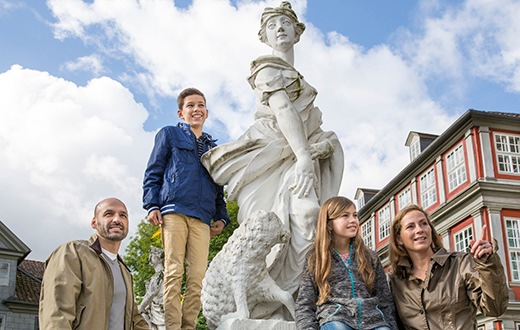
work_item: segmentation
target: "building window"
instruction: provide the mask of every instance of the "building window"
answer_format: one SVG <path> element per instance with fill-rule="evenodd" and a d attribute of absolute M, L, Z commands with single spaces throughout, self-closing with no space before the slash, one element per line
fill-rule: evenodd
<path fill-rule="evenodd" d="M 362 237 L 366 246 L 371 249 L 374 249 L 372 235 L 372 222 L 370 219 L 361 225 L 361 229 Z"/>
<path fill-rule="evenodd" d="M 432 205 L 436 202 L 436 189 L 435 172 L 433 166 L 432 168 L 425 173 L 425 174 L 420 177 L 420 187 L 421 193 L 420 191 L 422 207 L 427 208 Z"/>
<path fill-rule="evenodd" d="M 420 148 L 420 139 L 417 137 L 416 137 L 410 146 L 410 157 L 411 161 L 418 157 L 421 151 Z"/>
<path fill-rule="evenodd" d="M 380 241 L 389 236 L 390 228 L 390 207 L 387 205 L 380 210 L 378 211 L 379 229 L 379 239 Z"/>
<path fill-rule="evenodd" d="M 510 258 L 510 264 L 512 275 L 514 281 L 520 281 L 520 218 L 517 219 L 512 218 L 506 219 L 507 241 Z"/>
<path fill-rule="evenodd" d="M 448 183 L 449 191 L 452 191 L 466 181 L 466 173 L 464 153 L 464 149 L 462 143 L 446 156 L 446 167 L 448 179 Z"/>
<path fill-rule="evenodd" d="M 467 248 L 470 246 L 470 242 L 473 238 L 473 230 L 471 225 L 454 234 L 455 251 L 464 252 L 466 252 Z"/>
<path fill-rule="evenodd" d="M 520 135 L 495 134 L 495 142 L 496 154 L 498 166 L 498 172 L 506 174 L 520 174 Z"/>
<path fill-rule="evenodd" d="M 5 320 L 6 316 L 4 315 L 0 315 L 0 330 L 4 330 L 5 328 Z"/>
<path fill-rule="evenodd" d="M 0 286 L 7 286 L 9 285 L 9 281 L 10 265 L 8 262 L 1 262 L 0 265 Z"/>
<path fill-rule="evenodd" d="M 411 192 L 410 187 L 408 187 L 398 195 L 398 209 L 400 210 L 409 205 L 412 203 L 411 196 Z"/>

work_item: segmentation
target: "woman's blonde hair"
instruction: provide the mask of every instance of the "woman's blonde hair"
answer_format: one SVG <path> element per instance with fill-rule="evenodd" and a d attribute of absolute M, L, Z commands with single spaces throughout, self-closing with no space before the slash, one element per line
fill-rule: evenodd
<path fill-rule="evenodd" d="M 396 239 L 400 238 L 401 220 L 409 213 L 413 211 L 418 211 L 424 214 L 430 228 L 431 228 L 432 244 L 431 246 L 434 251 L 443 247 L 441 237 L 435 229 L 427 212 L 418 205 L 412 204 L 399 211 L 391 223 L 389 245 L 389 251 L 390 269 L 394 274 L 402 276 L 403 274 L 402 269 L 397 264 L 402 257 L 409 257 L 408 253 L 404 246 L 398 243 Z"/>
<path fill-rule="evenodd" d="M 323 304 L 327 299 L 330 293 L 330 284 L 328 280 L 331 270 L 331 260 L 334 247 L 334 240 L 331 223 L 329 222 L 344 215 L 349 207 L 355 204 L 346 197 L 339 196 L 331 198 L 324 202 L 320 209 L 317 223 L 317 227 L 314 245 L 310 253 L 308 264 L 308 268 L 314 278 L 319 291 L 318 305 Z M 352 243 L 350 244 L 354 244 L 356 260 L 358 265 L 358 272 L 370 292 L 373 288 L 375 279 L 375 273 L 372 267 L 372 257 L 361 236 L 359 229 Z"/>

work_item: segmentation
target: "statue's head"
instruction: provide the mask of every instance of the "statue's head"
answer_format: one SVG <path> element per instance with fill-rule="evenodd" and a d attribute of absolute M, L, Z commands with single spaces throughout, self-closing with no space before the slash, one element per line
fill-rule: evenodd
<path fill-rule="evenodd" d="M 148 260 L 149 264 L 153 266 L 157 264 L 162 263 L 164 258 L 164 250 L 158 247 L 152 246 L 150 246 L 149 249 L 149 255 Z"/>
<path fill-rule="evenodd" d="M 261 18 L 261 25 L 260 29 L 258 33 L 259 38 L 263 43 L 267 43 L 266 31 L 266 27 L 269 20 L 275 17 L 282 15 L 287 16 L 293 22 L 296 35 L 296 42 L 298 42 L 301 35 L 305 29 L 305 25 L 299 21 L 296 14 L 292 8 L 291 4 L 287 1 L 283 1 L 279 7 L 266 7 L 263 12 Z"/>

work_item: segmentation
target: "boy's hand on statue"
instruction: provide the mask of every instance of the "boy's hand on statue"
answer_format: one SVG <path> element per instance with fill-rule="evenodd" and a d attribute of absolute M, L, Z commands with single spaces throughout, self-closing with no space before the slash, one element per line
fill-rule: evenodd
<path fill-rule="evenodd" d="M 223 221 L 219 220 L 217 220 L 212 223 L 210 227 L 210 237 L 213 237 L 220 234 L 225 226 Z"/>
<path fill-rule="evenodd" d="M 307 197 L 314 186 L 315 177 L 312 160 L 308 157 L 304 159 L 297 159 L 295 167 L 295 181 L 292 186 L 289 187 L 289 190 L 293 192 L 293 194 L 300 198 L 303 197 Z"/>
<path fill-rule="evenodd" d="M 162 218 L 160 211 L 161 210 L 154 210 L 149 213 L 147 218 L 148 218 L 149 223 L 155 226 L 160 225 L 163 223 Z"/>

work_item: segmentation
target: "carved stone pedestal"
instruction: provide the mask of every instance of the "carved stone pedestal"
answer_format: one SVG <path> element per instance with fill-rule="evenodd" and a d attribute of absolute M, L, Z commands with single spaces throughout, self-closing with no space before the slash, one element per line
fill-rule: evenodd
<path fill-rule="evenodd" d="M 274 320 L 264 320 L 242 319 L 244 320 L 236 319 L 231 319 L 221 324 L 216 330 L 297 330 L 296 325 L 294 321 Z"/>

